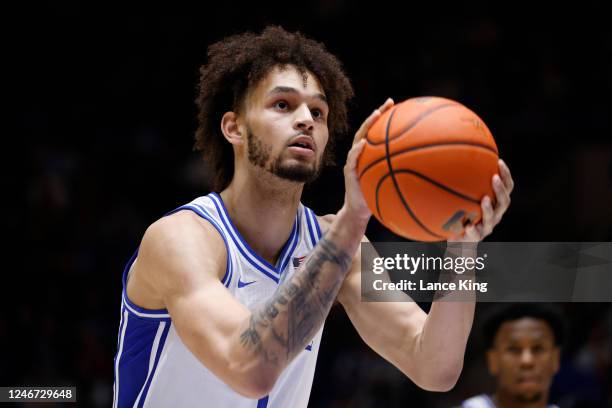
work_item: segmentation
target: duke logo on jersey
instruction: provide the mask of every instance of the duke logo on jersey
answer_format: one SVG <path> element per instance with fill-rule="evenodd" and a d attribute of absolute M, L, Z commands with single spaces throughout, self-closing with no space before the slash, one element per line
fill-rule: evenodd
<path fill-rule="evenodd" d="M 323 328 L 319 330 L 305 348 L 282 373 L 269 395 L 259 400 L 252 400 L 237 393 L 219 379 L 198 360 L 183 343 L 175 330 L 171 317 L 166 309 L 149 310 L 138 307 L 129 300 L 125 291 L 130 270 L 137 260 L 138 250 L 128 263 L 123 274 L 123 291 L 117 353 L 115 360 L 114 407 L 180 407 L 206 406 L 239 408 L 290 407 L 307 407 Z M 226 270 L 221 282 L 237 300 L 251 310 L 269 299 L 277 289 L 278 285 L 293 274 L 312 250 L 322 235 L 315 214 L 300 203 L 290 235 L 274 266 L 253 251 L 234 226 L 219 194 L 211 193 L 173 211 L 166 215 L 185 210 L 192 211 L 212 224 L 224 241 L 227 253 Z"/>

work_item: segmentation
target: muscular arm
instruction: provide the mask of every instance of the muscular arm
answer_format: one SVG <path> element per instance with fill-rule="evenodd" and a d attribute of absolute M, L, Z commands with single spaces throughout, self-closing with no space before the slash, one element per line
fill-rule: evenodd
<path fill-rule="evenodd" d="M 463 365 L 463 358 L 473 319 L 475 305 L 473 301 L 465 300 L 454 302 L 446 300 L 433 302 L 429 313 L 425 313 L 419 306 L 406 295 L 400 292 L 395 302 L 361 302 L 361 253 L 358 251 L 338 298 L 361 337 L 372 349 L 399 369 L 414 382 L 422 388 L 432 391 L 446 391 L 452 388 L 457 381 Z"/>
<path fill-rule="evenodd" d="M 191 352 L 217 376 L 239 393 L 252 398 L 257 398 L 267 394 L 282 371 L 307 344 L 322 325 L 348 271 L 351 260 L 357 249 L 365 224 L 360 226 L 342 209 L 335 223 L 331 224 L 328 231 L 302 266 L 292 277 L 280 285 L 271 299 L 250 311 L 236 300 L 218 280 L 225 269 L 227 255 L 223 241 L 214 227 L 190 212 L 184 211 L 162 219 L 149 228 L 143 240 L 133 278 L 151 290 L 152 296 L 168 309 L 178 334 Z"/>

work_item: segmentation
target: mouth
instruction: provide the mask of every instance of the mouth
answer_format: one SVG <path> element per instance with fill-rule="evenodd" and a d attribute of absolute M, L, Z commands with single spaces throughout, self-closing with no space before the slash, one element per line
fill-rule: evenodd
<path fill-rule="evenodd" d="M 519 377 L 518 382 L 520 384 L 534 384 L 539 383 L 539 378 L 536 376 L 522 376 L 524 377 Z"/>
<path fill-rule="evenodd" d="M 315 148 L 313 139 L 309 136 L 305 136 L 303 135 L 298 137 L 294 138 L 289 146 L 289 147 L 293 147 L 301 149 L 309 150 L 314 152 Z"/>

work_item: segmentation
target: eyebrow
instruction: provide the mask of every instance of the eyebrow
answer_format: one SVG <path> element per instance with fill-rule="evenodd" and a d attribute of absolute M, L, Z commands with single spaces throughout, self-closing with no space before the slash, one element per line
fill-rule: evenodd
<path fill-rule="evenodd" d="M 274 88 L 268 93 L 269 95 L 286 93 L 299 94 L 300 92 L 296 89 L 292 87 L 282 86 L 278 86 Z M 316 93 L 312 95 L 326 104 L 328 103 L 327 100 L 326 96 L 320 93 Z"/>

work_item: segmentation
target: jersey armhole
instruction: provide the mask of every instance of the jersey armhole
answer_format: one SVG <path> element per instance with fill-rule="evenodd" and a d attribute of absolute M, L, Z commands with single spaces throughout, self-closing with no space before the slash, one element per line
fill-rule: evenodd
<path fill-rule="evenodd" d="M 132 267 L 136 260 L 138 255 L 139 249 L 137 249 L 132 256 L 126 265 L 123 272 L 122 279 L 123 286 L 122 293 L 122 310 L 127 309 L 128 313 L 139 318 L 159 320 L 170 320 L 169 312 L 165 308 L 161 309 L 149 309 L 143 308 L 135 304 L 128 298 L 127 291 L 127 280 Z"/>

